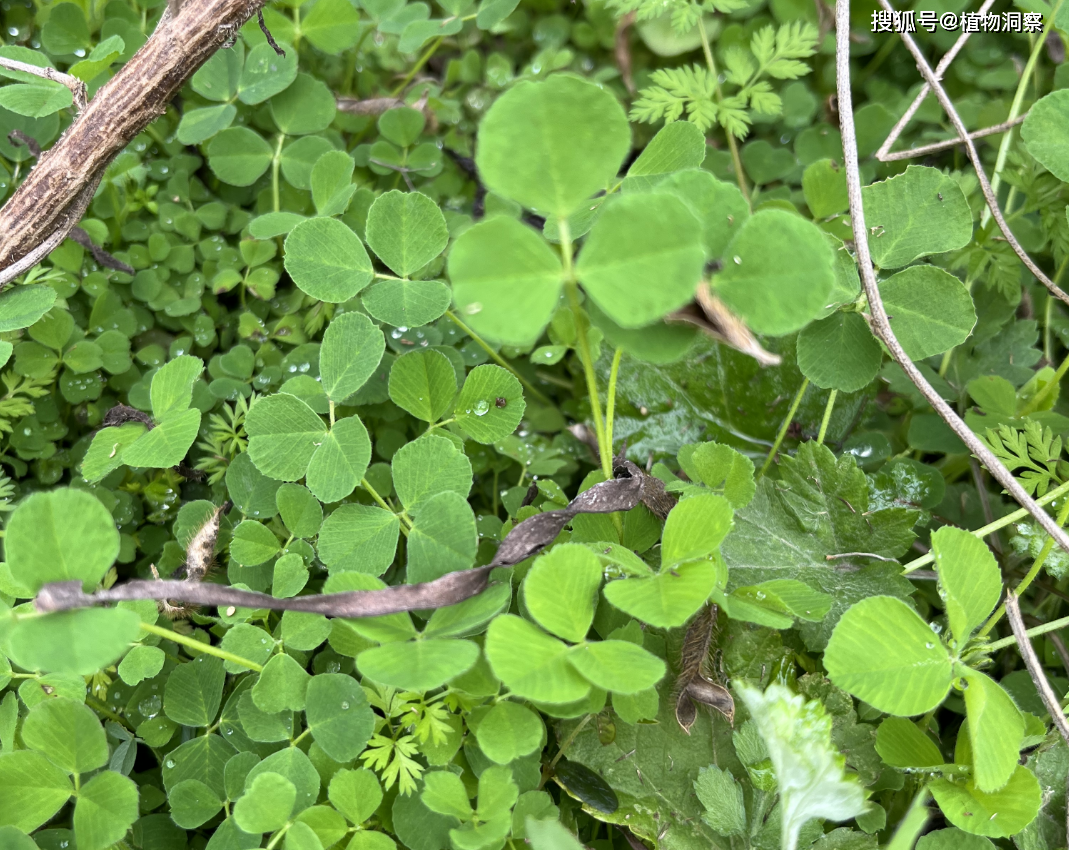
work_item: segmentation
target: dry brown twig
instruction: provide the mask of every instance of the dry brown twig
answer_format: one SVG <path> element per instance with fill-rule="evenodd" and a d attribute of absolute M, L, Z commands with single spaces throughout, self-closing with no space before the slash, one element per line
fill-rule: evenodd
<path fill-rule="evenodd" d="M 1051 717 L 1054 724 L 1064 741 L 1069 745 L 1069 723 L 1036 655 L 1025 627 L 1019 605 L 1018 597 L 1012 592 L 1008 591 L 1005 603 L 1006 615 L 1023 659 L 1040 696 Z"/>
<path fill-rule="evenodd" d="M 167 105 L 197 69 L 264 5 L 264 0 L 188 0 L 174 16 L 169 5 L 148 41 L 96 94 L 52 148 L 43 155 L 22 184 L 0 210 L 0 286 L 32 266 L 54 249 L 78 222 L 93 195 L 106 167 L 138 133 L 165 111 Z"/>
<path fill-rule="evenodd" d="M 1011 496 L 1030 513 L 1063 550 L 1069 553 L 1069 536 L 1055 521 L 1024 489 L 1010 472 L 935 390 L 904 351 L 891 327 L 876 279 L 867 239 L 868 230 L 864 213 L 852 99 L 849 50 L 850 16 L 849 0 L 839 0 L 837 5 L 836 50 L 837 94 L 852 226 L 855 237 L 856 257 L 871 316 L 869 325 L 894 359 L 932 407 Z M 947 96 L 920 55 L 918 65 L 942 103 Z M 949 101 L 944 107 L 962 134 L 967 135 Z M 971 156 L 976 156 L 976 150 L 970 139 L 965 141 Z M 914 51 L 917 45 L 903 32 L 903 39 Z M 886 8 L 890 8 L 885 0 L 880 0 Z"/>

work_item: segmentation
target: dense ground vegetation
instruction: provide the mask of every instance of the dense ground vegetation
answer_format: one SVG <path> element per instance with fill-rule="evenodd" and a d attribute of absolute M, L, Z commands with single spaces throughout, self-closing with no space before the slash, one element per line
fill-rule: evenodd
<path fill-rule="evenodd" d="M 878 340 L 857 264 L 836 90 L 834 9 L 821 0 L 279 0 L 243 26 L 108 168 L 76 232 L 0 294 L 0 509 L 6 517 L 0 579 L 0 848 L 467 850 L 592 848 L 894 850 L 1064 849 L 1069 758 L 1058 701 L 1068 690 L 1069 556 L 989 475 Z M 876 4 L 853 4 L 849 46 L 867 237 L 889 321 L 908 358 L 1061 526 L 1069 516 L 1069 408 L 1059 389 L 1069 365 L 1069 309 L 1028 270 L 990 212 L 962 146 L 940 146 L 912 158 L 874 157 L 922 85 L 901 36 L 871 30 Z M 976 141 L 1013 235 L 1056 285 L 1069 265 L 1069 100 L 1061 3 L 991 7 L 1042 14 L 1043 33 L 974 32 L 943 76 L 967 129 L 1014 124 Z M 0 2 L 0 200 L 7 199 L 80 111 L 70 87 L 1 63 L 52 67 L 86 82 L 90 99 L 144 44 L 166 7 L 160 0 Z M 930 96 L 890 149 L 905 150 L 957 137 L 949 118 Z M 933 67 L 960 33 L 913 34 Z M 344 608 L 322 594 L 381 590 Z M 924 7 L 960 14 L 958 0 Z"/>

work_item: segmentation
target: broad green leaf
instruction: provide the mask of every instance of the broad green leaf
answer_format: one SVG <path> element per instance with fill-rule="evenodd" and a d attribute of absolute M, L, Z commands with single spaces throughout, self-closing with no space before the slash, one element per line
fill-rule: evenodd
<path fill-rule="evenodd" d="M 429 498 L 422 505 L 408 536 L 408 559 L 406 577 L 409 584 L 431 581 L 451 572 L 467 569 L 473 565 L 477 553 L 478 541 L 475 516 L 465 497 L 454 491 L 444 491 Z"/>
<path fill-rule="evenodd" d="M 541 820 L 528 816 L 525 827 L 528 841 L 534 850 L 582 850 L 583 845 L 556 818 Z"/>
<path fill-rule="evenodd" d="M 1025 730 L 1024 721 L 1020 711 L 1003 688 L 985 674 L 965 667 L 962 671 L 967 685 L 964 692 L 973 765 L 973 781 L 978 790 L 985 792 L 996 792 L 1009 781 L 1017 765 Z"/>
<path fill-rule="evenodd" d="M 952 666 L 950 656 L 938 637 L 913 609 L 894 597 L 875 596 L 857 603 L 842 616 L 831 637 L 823 660 L 829 677 L 838 686 L 886 713 L 903 716 L 923 714 L 939 705 L 948 693 L 952 678 Z"/>
<path fill-rule="evenodd" d="M 64 86 L 42 80 L 39 84 L 22 84 L 10 85 L 0 88 L 0 106 L 18 114 L 34 118 L 40 118 L 71 106 L 73 101 L 71 91 Z"/>
<path fill-rule="evenodd" d="M 299 223 L 288 235 L 285 242 L 285 268 L 299 288 L 314 298 L 331 303 L 341 303 L 355 297 L 374 277 L 374 269 L 360 238 L 346 225 L 337 219 L 313 218 Z"/>
<path fill-rule="evenodd" d="M 487 633 L 485 648 L 487 658 L 495 674 L 515 695 L 545 703 L 556 704 L 573 702 L 586 696 L 591 686 L 567 661 L 569 646 L 546 634 L 532 624 L 515 615 L 507 614 L 498 617 L 492 622 Z"/>
<path fill-rule="evenodd" d="M 433 280 L 419 281 L 397 280 L 383 280 L 372 285 L 363 293 L 362 302 L 369 315 L 392 326 L 412 328 L 426 325 L 443 315 L 449 306 L 452 297 L 449 289 L 442 281 Z"/>
<path fill-rule="evenodd" d="M 485 590 L 476 596 L 462 602 L 436 609 L 428 621 L 422 633 L 426 637 L 462 637 L 480 632 L 493 617 L 502 612 L 512 600 L 512 589 L 510 583 L 494 582 Z"/>
<path fill-rule="evenodd" d="M 694 169 L 700 166 L 706 155 L 706 142 L 704 136 L 694 123 L 686 121 L 667 122 L 650 141 L 639 156 L 630 166 L 627 173 L 629 177 L 646 177 L 664 175 L 685 169 Z"/>
<path fill-rule="evenodd" d="M 489 30 L 506 19 L 517 8 L 519 0 L 481 0 L 476 18 L 476 23 L 479 29 Z"/>
<path fill-rule="evenodd" d="M 56 290 L 46 284 L 10 287 L 0 294 L 0 333 L 29 327 L 35 323 L 51 309 L 56 299 Z"/>
<path fill-rule="evenodd" d="M 194 727 L 209 727 L 217 716 L 221 703 L 226 674 L 221 659 L 199 654 L 193 661 L 176 667 L 167 679 L 165 687 L 163 707 L 166 715 L 180 725 Z"/>
<path fill-rule="evenodd" d="M 813 622 L 819 622 L 825 617 L 831 607 L 833 599 L 831 595 L 817 591 L 800 581 L 789 579 L 780 579 L 763 582 L 755 587 L 758 591 L 775 595 L 792 615 L 801 619 Z"/>
<path fill-rule="evenodd" d="M 564 219 L 599 190 L 608 188 L 630 147 L 630 132 L 624 110 L 608 90 L 590 82 L 566 75 L 554 75 L 544 82 L 521 82 L 497 99 L 480 123 L 476 146 L 476 161 L 483 183 L 490 189 L 544 215 L 552 213 Z"/>
<path fill-rule="evenodd" d="M 832 389 L 847 393 L 859 391 L 871 383 L 879 371 L 883 358 L 883 351 L 861 316 L 855 312 L 835 312 L 830 316 L 812 323 L 802 330 L 798 337 L 797 354 L 799 370 L 815 385 L 824 389 Z"/>
<path fill-rule="evenodd" d="M 283 653 L 274 656 L 268 661 L 251 691 L 253 701 L 262 712 L 273 714 L 286 710 L 300 711 L 305 708 L 308 685 L 312 678 L 292 656 Z"/>
<path fill-rule="evenodd" d="M 375 729 L 375 716 L 358 681 L 351 676 L 339 673 L 321 673 L 312 678 L 308 685 L 305 713 L 308 725 L 314 739 L 328 756 L 338 762 L 347 762 L 355 758 L 365 747 Z"/>
<path fill-rule="evenodd" d="M 579 643 L 585 639 L 592 623 L 602 579 L 602 568 L 597 556 L 587 547 L 577 544 L 561 544 L 536 559 L 523 581 L 523 596 L 527 609 L 538 624 L 552 633 L 573 643 Z"/>
<path fill-rule="evenodd" d="M 191 78 L 190 86 L 205 99 L 216 102 L 227 102 L 236 95 L 245 55 L 244 42 L 239 40 L 229 49 L 216 51 Z"/>
<path fill-rule="evenodd" d="M 265 42 L 254 46 L 247 53 L 244 66 L 237 87 L 238 98 L 245 104 L 258 104 L 287 88 L 297 76 L 297 51 L 287 44 L 283 43 L 279 46 L 287 53 L 285 57 L 278 56 L 272 47 Z"/>
<path fill-rule="evenodd" d="M 389 382 L 389 394 L 393 402 L 417 418 L 430 423 L 437 422 L 449 408 L 457 393 L 456 373 L 451 363 L 442 353 L 432 350 L 412 351 L 399 358 L 391 368 Z"/>
<path fill-rule="evenodd" d="M 45 583 L 80 579 L 86 591 L 92 591 L 114 562 L 120 551 L 120 537 L 111 513 L 98 499 L 87 491 L 65 488 L 50 491 L 33 493 L 21 502 L 7 521 L 4 542 L 6 559 L 12 575 L 17 582 L 35 592 Z"/>
<path fill-rule="evenodd" d="M 189 409 L 169 415 L 158 423 L 156 427 L 144 433 L 131 444 L 122 450 L 122 463 L 135 467 L 164 468 L 174 466 L 183 460 L 196 439 L 201 423 L 201 412 L 196 409 Z"/>
<path fill-rule="evenodd" d="M 706 558 L 714 553 L 732 528 L 732 511 L 730 503 L 722 497 L 711 494 L 701 494 L 684 500 L 672 508 L 665 523 L 661 553 L 662 570 L 687 562 Z"/>
<path fill-rule="evenodd" d="M 1069 94 L 1059 90 L 1050 93 L 1033 104 L 1021 128 L 1021 137 L 1028 151 L 1036 160 L 1061 181 L 1069 181 L 1069 149 L 1066 144 L 1067 132 L 1069 132 Z"/>
<path fill-rule="evenodd" d="M 492 364 L 476 366 L 468 375 L 455 402 L 455 418 L 464 431 L 479 443 L 490 444 L 511 434 L 520 423 L 526 407 L 520 382 L 507 370 Z"/>
<path fill-rule="evenodd" d="M 873 262 L 881 268 L 900 268 L 924 256 L 942 253 L 964 247 L 972 238 L 973 226 L 972 215 L 967 201 L 956 180 L 934 168 L 910 165 L 903 174 L 862 188 L 862 195 L 869 234 L 868 240 Z"/>
<path fill-rule="evenodd" d="M 664 677 L 666 670 L 664 662 L 641 647 L 628 641 L 606 640 L 587 643 L 573 648 L 568 657 L 569 662 L 581 674 L 596 687 L 616 693 L 634 694 L 651 688 Z"/>
<path fill-rule="evenodd" d="M 463 821 L 471 818 L 473 813 L 464 784 L 457 775 L 448 771 L 433 771 L 424 776 L 424 788 L 421 794 L 422 801 L 431 811 L 457 818 Z"/>
<path fill-rule="evenodd" d="M 427 500 L 444 491 L 451 490 L 466 498 L 471 489 L 473 477 L 471 463 L 465 454 L 449 439 L 432 434 L 424 436 L 405 445 L 394 455 L 392 466 L 394 488 L 405 509 L 413 516 L 418 513 Z"/>
<path fill-rule="evenodd" d="M 478 646 L 470 641 L 446 639 L 425 639 L 407 642 L 402 641 L 389 643 L 362 652 L 357 658 L 357 665 L 361 674 L 377 682 L 407 691 L 425 692 L 438 687 L 467 671 L 474 665 L 479 656 Z"/>
<path fill-rule="evenodd" d="M 23 723 L 22 738 L 26 746 L 42 753 L 69 773 L 86 773 L 107 764 L 109 754 L 107 742 L 103 727 L 92 710 L 81 703 L 61 696 L 38 704 L 30 712 Z"/>
<path fill-rule="evenodd" d="M 963 647 L 975 629 L 981 625 L 994 609 L 1002 593 L 1001 572 L 992 553 L 983 540 L 961 529 L 946 526 L 934 532 L 931 538 L 939 584 L 939 590 L 944 602 L 951 631 L 959 647 Z"/>
<path fill-rule="evenodd" d="M 723 253 L 723 270 L 714 278 L 715 292 L 755 333 L 780 336 L 800 330 L 821 312 L 834 285 L 833 254 L 821 231 L 812 223 L 783 210 L 767 209 L 758 212 L 745 221 Z"/>
<path fill-rule="evenodd" d="M 780 796 L 781 846 L 784 850 L 795 850 L 801 830 L 812 819 L 844 821 L 859 815 L 866 807 L 865 794 L 859 782 L 844 773 L 845 761 L 832 741 L 832 719 L 818 700 L 809 701 L 780 684 L 773 684 L 763 693 L 747 685 L 735 687 L 749 711 L 764 741 L 775 772 L 777 790 Z"/>
<path fill-rule="evenodd" d="M 959 783 L 943 778 L 935 780 L 930 786 L 933 796 L 948 821 L 967 833 L 995 838 L 1009 837 L 1019 832 L 1036 818 L 1042 802 L 1042 791 L 1036 777 L 1027 767 L 1017 766 L 1006 786 L 993 793 L 982 792 L 970 781 Z"/>
<path fill-rule="evenodd" d="M 199 780 L 191 779 L 179 783 L 173 787 L 168 797 L 171 817 L 177 825 L 184 829 L 195 829 L 213 817 L 222 809 L 223 803 L 213 790 Z"/>
<path fill-rule="evenodd" d="M 294 484 L 283 484 L 275 495 L 280 515 L 288 531 L 296 537 L 311 538 L 318 534 L 323 521 L 323 510 L 318 501 L 306 487 Z"/>
<path fill-rule="evenodd" d="M 295 805 L 297 793 L 295 785 L 288 779 L 278 773 L 264 772 L 252 778 L 244 795 L 235 802 L 233 816 L 239 827 L 244 831 L 250 833 L 259 833 L 272 832 L 283 826 L 289 819 Z"/>
<path fill-rule="evenodd" d="M 273 159 L 273 151 L 263 137 L 246 127 L 231 127 L 220 132 L 212 138 L 207 148 L 209 166 L 219 179 L 234 186 L 248 186 L 255 182 L 267 169 Z"/>
<path fill-rule="evenodd" d="M 745 507 L 753 498 L 756 491 L 753 461 L 729 446 L 722 444 L 709 442 L 690 447 L 684 446 L 678 454 L 679 463 L 687 471 L 690 478 L 714 489 L 722 488 L 724 497 L 736 508 Z"/>
<path fill-rule="evenodd" d="M 184 112 L 177 131 L 177 138 L 183 145 L 197 145 L 211 138 L 231 126 L 238 110 L 233 104 L 225 103 Z"/>
<path fill-rule="evenodd" d="M 114 663 L 140 635 L 140 618 L 134 611 L 123 609 L 98 609 L 89 608 L 55 613 L 18 622 L 9 633 L 5 650 L 13 662 L 26 669 L 57 673 L 70 673 L 82 676 L 91 675 Z"/>
<path fill-rule="evenodd" d="M 577 274 L 585 290 L 604 313 L 625 329 L 646 325 L 689 302 L 702 275 L 705 258 L 701 245 L 700 223 L 684 202 L 669 195 L 655 194 L 638 194 L 623 196 L 607 206 L 587 238 L 576 267 Z M 658 282 L 655 287 L 648 284 L 654 277 Z"/>
<path fill-rule="evenodd" d="M 321 216 L 338 215 L 345 212 L 357 187 L 352 182 L 352 176 L 355 164 L 354 159 L 343 151 L 332 150 L 322 155 L 313 166 L 310 178 L 310 185 L 317 213 Z"/>
<path fill-rule="evenodd" d="M 539 715 L 522 705 L 509 701 L 498 702 L 482 719 L 476 730 L 476 737 L 481 751 L 492 761 L 498 764 L 508 764 L 518 758 L 534 752 L 541 746 L 545 732 L 544 725 Z"/>
<path fill-rule="evenodd" d="M 649 578 L 630 578 L 609 582 L 604 589 L 605 598 L 615 607 L 650 625 L 661 628 L 674 628 L 682 625 L 705 603 L 717 582 L 718 572 L 716 567 L 711 561 L 696 561 L 665 569 L 659 574 Z"/>
<path fill-rule="evenodd" d="M 255 566 L 263 563 L 279 552 L 281 548 L 278 538 L 268 527 L 255 520 L 244 520 L 235 529 L 230 545 L 230 554 L 238 564 L 245 566 Z"/>
<path fill-rule="evenodd" d="M 5 790 L 0 796 L 0 825 L 13 826 L 27 833 L 32 832 L 55 815 L 71 795 L 73 788 L 65 772 L 38 753 L 26 750 L 0 753 L 0 786 Z"/>
<path fill-rule="evenodd" d="M 670 194 L 682 200 L 701 225 L 701 241 L 707 259 L 719 258 L 740 228 L 751 215 L 749 204 L 734 184 L 719 180 L 708 171 L 696 169 L 679 172 L 669 176 L 656 186 L 655 192 Z"/>
<path fill-rule="evenodd" d="M 300 28 L 302 35 L 318 49 L 330 54 L 336 55 L 353 47 L 358 41 L 360 34 L 360 15 L 355 5 L 349 0 L 317 0 L 308 14 L 302 17 Z"/>
<path fill-rule="evenodd" d="M 395 514 L 378 507 L 346 504 L 333 511 L 324 522 L 319 535 L 317 549 L 320 558 L 331 572 L 352 571 L 377 575 L 383 574 L 394 560 L 399 532 L 399 521 Z"/>
<path fill-rule="evenodd" d="M 77 62 L 70 67 L 68 73 L 86 82 L 91 82 L 104 71 L 123 54 L 126 49 L 125 41 L 118 35 L 112 35 L 104 39 L 94 46 L 86 59 Z"/>
<path fill-rule="evenodd" d="M 409 147 L 415 142 L 423 131 L 427 120 L 421 110 L 404 106 L 400 106 L 388 110 L 381 115 L 377 123 L 380 133 L 388 140 L 401 147 Z"/>
<path fill-rule="evenodd" d="M 165 660 L 165 656 L 162 650 L 157 647 L 139 645 L 132 648 L 122 660 L 118 666 L 118 672 L 121 679 L 128 685 L 136 685 L 145 680 L 153 678 L 161 671 Z"/>
<path fill-rule="evenodd" d="M 385 338 L 382 331 L 361 313 L 349 312 L 335 318 L 325 331 L 320 351 L 320 375 L 325 393 L 333 401 L 342 402 L 362 387 L 375 371 L 382 359 L 385 348 Z"/>
<path fill-rule="evenodd" d="M 271 115 L 280 131 L 290 136 L 317 133 L 329 127 L 336 115 L 336 102 L 334 96 L 324 82 L 308 74 L 298 73 L 292 84 L 288 85 L 283 92 L 272 97 L 270 103 Z"/>
<path fill-rule="evenodd" d="M 586 307 L 592 324 L 605 335 L 606 340 L 615 348 L 619 348 L 639 361 L 656 364 L 668 364 L 679 360 L 691 349 L 698 334 L 697 328 L 691 325 L 667 321 L 656 323 L 637 329 L 623 329 L 600 310 L 594 302 L 588 300 Z M 563 356 L 564 350 L 554 347 L 544 352 L 547 357 Z M 534 362 L 538 362 L 537 351 L 531 355 Z"/>
<path fill-rule="evenodd" d="M 123 838 L 130 827 L 139 816 L 139 794 L 137 785 L 128 777 L 116 772 L 108 770 L 97 774 L 81 787 L 78 792 L 73 817 L 74 832 L 78 847 L 87 850 L 105 850 Z"/>
<path fill-rule="evenodd" d="M 381 786 L 375 774 L 366 769 L 343 769 L 335 773 L 329 782 L 328 797 L 333 806 L 352 823 L 358 825 L 367 820 L 377 808 L 383 797 Z"/>
<path fill-rule="evenodd" d="M 228 493 L 235 504 L 246 516 L 267 520 L 277 515 L 276 494 L 281 485 L 279 481 L 267 477 L 258 470 L 246 451 L 238 455 L 228 467 L 225 479 Z"/>
<path fill-rule="evenodd" d="M 367 215 L 366 238 L 368 245 L 395 274 L 407 277 L 427 265 L 443 251 L 448 243 L 449 235 L 444 216 L 436 203 L 424 194 L 417 192 L 404 193 L 395 190 L 379 196 L 372 205 Z"/>
<path fill-rule="evenodd" d="M 326 434 L 327 429 L 321 419 L 304 401 L 284 392 L 259 399 L 252 407 L 246 419 L 245 428 L 250 438 L 248 452 L 257 467 L 264 475 L 283 481 L 295 481 L 304 476 L 313 455 Z"/>
<path fill-rule="evenodd" d="M 747 821 L 742 784 L 736 781 L 731 773 L 714 765 L 700 770 L 698 778 L 694 783 L 694 789 L 705 810 L 702 818 L 718 833 L 725 836 L 741 835 L 745 830 Z"/>
<path fill-rule="evenodd" d="M 294 611 L 287 611 L 283 613 L 281 633 L 284 644 L 289 648 L 302 651 L 309 651 L 314 649 L 326 640 L 331 631 L 330 621 L 322 615 L 310 612 Z"/>
<path fill-rule="evenodd" d="M 522 346 L 533 344 L 549 321 L 558 301 L 563 281 L 560 261 L 541 237 L 530 228 L 511 218 L 498 216 L 471 227 L 458 237 L 450 252 L 447 265 L 456 306 L 463 318 L 475 331 L 493 341 Z"/>
<path fill-rule="evenodd" d="M 918 265 L 901 271 L 881 283 L 880 290 L 892 328 L 907 354 L 916 361 L 944 352 L 963 343 L 969 336 L 976 322 L 975 308 L 968 290 L 958 278 L 934 266 Z"/>
<path fill-rule="evenodd" d="M 312 493 L 323 503 L 337 502 L 349 495 L 358 486 L 366 471 L 371 457 L 371 441 L 366 429 L 358 416 L 351 416 L 337 421 L 314 452 L 307 469 L 307 484 Z"/>
<path fill-rule="evenodd" d="M 815 219 L 825 219 L 849 209 L 849 200 L 847 192 L 845 169 L 835 160 L 824 158 L 808 165 L 803 175 L 802 185 L 806 203 Z"/>
<path fill-rule="evenodd" d="M 913 721 L 899 717 L 888 717 L 881 723 L 877 732 L 875 747 L 881 758 L 886 764 L 899 768 L 912 768 L 933 767 L 944 763 L 944 759 L 937 746 Z"/>
<path fill-rule="evenodd" d="M 224 772 L 227 762 L 234 754 L 234 749 L 217 734 L 201 734 L 170 751 L 162 766 L 162 776 L 165 790 L 170 790 L 179 783 L 191 779 L 197 779 L 205 784 L 221 797 L 226 793 L 224 782 Z"/>

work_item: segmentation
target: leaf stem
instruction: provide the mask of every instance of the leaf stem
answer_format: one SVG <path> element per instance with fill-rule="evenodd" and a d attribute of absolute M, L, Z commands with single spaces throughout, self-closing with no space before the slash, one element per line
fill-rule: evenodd
<path fill-rule="evenodd" d="M 441 44 L 444 37 L 440 36 L 434 40 L 430 46 L 418 60 L 399 85 L 392 91 L 392 96 L 396 98 L 400 95 L 423 66 L 433 55 Z"/>
<path fill-rule="evenodd" d="M 623 351 L 620 347 L 615 349 L 610 371 L 608 386 L 606 405 L 605 434 L 606 441 L 611 458 L 614 450 L 613 445 L 613 429 L 616 391 L 619 368 Z"/>
<path fill-rule="evenodd" d="M 405 536 L 407 537 L 412 525 L 406 514 L 397 514 L 368 481 L 366 478 L 361 478 L 361 485 L 379 506 L 388 511 L 395 514 L 399 519 L 401 523 L 401 529 Z"/>
<path fill-rule="evenodd" d="M 211 655 L 247 668 L 256 672 L 262 672 L 263 666 L 210 644 L 204 643 L 192 638 L 167 629 L 162 628 L 153 624 L 140 623 L 141 630 L 161 637 L 187 647 L 201 653 Z"/>
<path fill-rule="evenodd" d="M 996 520 L 989 524 L 970 532 L 977 537 L 984 537 L 1004 527 L 1029 516 L 1030 511 L 1022 508 Z M 1037 505 L 1044 505 L 1054 501 L 1057 497 L 1069 492 L 1069 482 L 1066 482 L 1043 496 L 1035 500 Z M 908 573 L 932 563 L 935 557 L 931 552 L 906 564 L 903 569 L 903 574 Z"/>
<path fill-rule="evenodd" d="M 466 333 L 500 366 L 507 370 L 520 381 L 523 387 L 542 403 L 548 406 L 552 406 L 553 402 L 536 388 L 483 339 L 451 310 L 447 310 L 446 315 L 462 330 Z"/>
<path fill-rule="evenodd" d="M 722 100 L 723 96 L 719 80 L 719 75 L 713 55 L 703 19 L 699 16 L 697 25 L 707 66 L 715 84 L 715 93 L 718 105 Z M 738 186 L 748 204 L 752 198 L 746 181 L 736 140 L 732 132 L 725 128 L 725 135 L 732 158 Z"/>
<path fill-rule="evenodd" d="M 278 137 L 276 148 L 272 162 L 272 194 L 273 212 L 280 212 L 280 199 L 279 176 L 282 146 L 286 138 L 285 133 L 280 133 Z"/>
<path fill-rule="evenodd" d="M 1029 637 L 1033 637 L 1064 628 L 1069 626 L 1069 617 L 1064 617 L 1026 630 L 1025 634 Z M 993 642 L 986 647 L 990 651 L 995 651 L 1005 648 L 1014 644 L 1016 640 L 1014 636 L 1010 636 Z"/>
<path fill-rule="evenodd" d="M 1043 387 L 1033 397 L 1018 414 L 1020 418 L 1034 413 L 1048 396 L 1060 385 L 1060 382 L 1069 369 L 1069 353 L 1061 363 L 1052 379 Z"/>
<path fill-rule="evenodd" d="M 612 478 L 611 449 L 607 444 L 591 350 L 586 330 L 587 318 L 579 301 L 578 287 L 573 270 L 573 249 L 568 222 L 562 218 L 559 223 L 560 242 L 564 269 L 565 285 L 568 301 L 575 319 L 577 342 L 577 351 L 583 366 L 599 450 L 599 456 L 603 473 L 607 481 Z"/>
<path fill-rule="evenodd" d="M 797 411 L 803 397 L 809 385 L 809 379 L 805 378 L 796 395 L 762 467 L 758 474 L 758 478 L 762 477 L 766 472 L 772 463 L 786 435 L 788 429 Z"/>
<path fill-rule="evenodd" d="M 86 694 L 85 698 L 85 702 L 98 713 L 108 718 L 121 725 L 129 731 L 136 733 L 135 729 L 128 720 L 109 708 L 105 703 L 97 699 L 90 694 Z"/>
<path fill-rule="evenodd" d="M 835 404 L 838 390 L 833 389 L 830 394 L 828 399 L 817 439 L 817 444 L 823 444 L 831 417 Z"/>

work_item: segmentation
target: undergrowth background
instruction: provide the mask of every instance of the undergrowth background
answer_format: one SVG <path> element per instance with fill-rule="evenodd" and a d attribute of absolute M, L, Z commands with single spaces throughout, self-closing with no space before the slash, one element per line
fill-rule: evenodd
<path fill-rule="evenodd" d="M 252 19 L 109 168 L 81 224 L 87 239 L 69 240 L 0 296 L 0 449 L 6 561 L 0 568 L 0 846 L 7 848 L 318 848 L 442 850 L 597 848 L 911 848 L 926 850 L 1064 849 L 1069 755 L 1018 653 L 999 605 L 1004 586 L 1019 588 L 1026 626 L 1060 622 L 1069 599 L 1069 559 L 1002 494 L 871 335 L 854 259 L 835 93 L 833 10 L 821 0 L 512 1 L 315 0 L 272 4 L 263 15 L 282 57 Z M 1069 312 L 1024 269 L 990 218 L 961 147 L 888 163 L 872 157 L 921 85 L 899 37 L 870 31 L 875 4 L 852 4 L 851 62 L 869 238 L 891 322 L 909 357 L 1062 524 L 1069 515 L 1068 409 L 1059 394 L 1069 349 Z M 1013 8 L 1044 13 L 1044 34 L 973 33 L 944 81 L 970 131 L 1030 114 L 1022 127 L 977 142 L 1017 239 L 1057 282 L 1069 261 L 1065 13 L 1034 0 Z M 81 580 L 86 591 L 159 576 L 222 583 L 282 598 L 421 582 L 490 562 L 513 527 L 616 475 L 622 453 L 679 499 L 666 519 L 648 508 L 576 516 L 545 554 L 495 571 L 485 593 L 451 608 L 360 620 L 229 606 L 176 610 L 149 600 L 43 615 L 29 602 L 47 581 Z M 145 41 L 165 6 L 126 0 L 39 4 L 2 0 L 2 56 L 84 78 L 91 96 Z M 0 200 L 7 196 L 76 115 L 68 89 L 31 75 L 0 70 Z M 1069 689 L 1069 653 L 1055 629 L 1038 629 L 1034 647 L 1059 698 Z M 898 150 L 953 138 L 949 122 L 930 97 L 900 137 Z M 934 65 L 959 33 L 915 34 Z M 955 0 L 922 8 L 962 12 Z"/>

